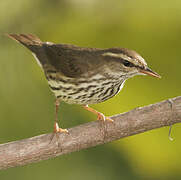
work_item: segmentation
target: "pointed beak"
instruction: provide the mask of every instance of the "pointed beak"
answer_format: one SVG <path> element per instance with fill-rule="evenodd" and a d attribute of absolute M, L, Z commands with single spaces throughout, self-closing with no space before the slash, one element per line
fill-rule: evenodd
<path fill-rule="evenodd" d="M 148 67 L 144 69 L 140 69 L 140 72 L 144 74 L 149 75 L 154 77 L 161 78 L 161 76 L 157 73 L 153 71 L 149 68 Z"/>

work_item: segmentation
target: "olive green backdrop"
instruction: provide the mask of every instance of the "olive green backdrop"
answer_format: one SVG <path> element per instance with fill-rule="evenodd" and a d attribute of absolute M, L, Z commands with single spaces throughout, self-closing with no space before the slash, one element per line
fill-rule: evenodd
<path fill-rule="evenodd" d="M 153 0 L 149 1 L 141 0 L 54 0 L 1 0 L 0 7 L 0 143 L 4 143 L 34 136 L 52 131 L 54 118 L 54 96 L 50 91 L 42 71 L 29 51 L 20 45 L 6 37 L 3 33 L 32 33 L 38 35 L 43 41 L 50 41 L 58 43 L 68 43 L 82 46 L 106 48 L 111 47 L 125 47 L 136 50 L 143 56 L 153 70 L 159 73 L 163 79 L 158 79 L 146 76 L 138 76 L 131 79 L 126 82 L 125 86 L 119 95 L 103 103 L 91 106 L 107 115 L 111 115 L 131 110 L 136 107 L 151 104 L 172 97 L 181 95 L 181 0 Z M 104 145 L 48 160 L 38 163 L 6 170 L 0 172 L 0 180 L 23 179 L 30 180 L 69 179 L 90 180 L 94 179 L 105 180 L 154 179 L 181 179 L 181 124 L 173 126 L 172 132 L 174 139 L 172 143 L 168 138 L 168 127 L 155 130 L 130 137 Z M 59 117 L 61 120 L 61 126 L 65 128 L 72 127 L 79 124 L 95 120 L 95 116 L 76 105 L 68 105 L 62 102 L 60 110 Z"/>

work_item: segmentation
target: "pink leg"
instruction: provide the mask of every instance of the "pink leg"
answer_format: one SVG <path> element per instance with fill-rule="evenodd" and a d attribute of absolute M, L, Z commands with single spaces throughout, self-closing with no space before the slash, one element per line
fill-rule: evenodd
<path fill-rule="evenodd" d="M 84 105 L 86 106 L 83 106 L 83 108 L 97 115 L 97 120 L 103 120 L 103 121 L 107 120 L 111 122 L 113 122 L 113 120 L 108 117 L 106 117 L 103 113 L 99 112 L 92 108 L 91 109 L 88 105 Z"/>
<path fill-rule="evenodd" d="M 68 130 L 66 129 L 59 128 L 58 121 L 58 111 L 60 103 L 58 99 L 56 99 L 55 104 L 55 117 L 54 130 L 55 133 L 59 132 L 62 133 L 63 132 L 64 133 L 68 133 Z"/>

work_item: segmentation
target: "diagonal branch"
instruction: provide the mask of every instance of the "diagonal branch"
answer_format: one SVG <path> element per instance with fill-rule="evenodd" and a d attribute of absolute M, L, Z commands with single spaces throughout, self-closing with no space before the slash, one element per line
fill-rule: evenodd
<path fill-rule="evenodd" d="M 18 141 L 8 143 L 0 145 L 0 169 L 4 169 L 12 167 L 25 165 L 31 163 L 36 162 L 54 157 L 87 148 L 102 144 L 125 137 L 140 133 L 145 132 L 149 130 L 171 125 L 177 123 L 181 122 L 181 96 L 178 97 L 140 108 L 135 109 L 125 113 L 117 115 L 111 117 L 114 121 L 113 123 L 107 122 L 100 122 L 96 121 L 88 123 L 69 129 L 69 134 L 61 134 L 59 135 L 51 141 L 52 134 L 45 134 L 38 136 Z"/>

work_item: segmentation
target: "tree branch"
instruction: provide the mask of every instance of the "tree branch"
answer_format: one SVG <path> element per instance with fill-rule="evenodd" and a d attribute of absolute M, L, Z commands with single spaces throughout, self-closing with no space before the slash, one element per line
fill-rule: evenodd
<path fill-rule="evenodd" d="M 160 102 L 155 104 L 140 108 L 135 109 L 125 113 L 117 115 L 111 117 L 114 121 L 113 123 L 109 122 L 104 122 L 96 121 L 88 123 L 69 129 L 69 134 L 60 134 L 54 137 L 52 141 L 51 140 L 53 136 L 52 133 L 38 136 L 18 141 L 16 141 L 0 145 L 0 169 L 4 169 L 12 167 L 25 165 L 31 163 L 36 162 L 65 154 L 87 148 L 102 144 L 125 137 L 144 132 L 149 130 L 171 125 L 177 123 L 181 122 L 181 96 L 175 98 Z"/>

